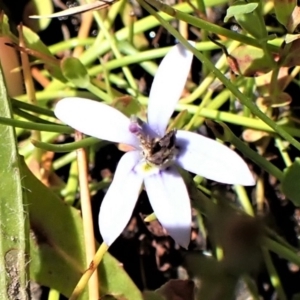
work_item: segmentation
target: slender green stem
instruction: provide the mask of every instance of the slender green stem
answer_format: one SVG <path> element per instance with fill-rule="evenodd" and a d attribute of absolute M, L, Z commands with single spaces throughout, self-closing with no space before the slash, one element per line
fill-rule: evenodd
<path fill-rule="evenodd" d="M 254 213 L 253 208 L 250 201 L 244 186 L 239 185 L 235 185 L 234 188 L 235 191 L 238 196 L 239 202 L 240 202 L 243 209 L 247 214 L 253 217 L 254 217 Z"/>
<path fill-rule="evenodd" d="M 265 115 L 251 100 L 246 97 L 236 88 L 234 84 L 227 79 L 202 53 L 198 51 L 187 41 L 181 36 L 179 32 L 160 16 L 146 3 L 142 0 L 138 0 L 139 3 L 159 20 L 164 27 L 176 38 L 189 50 L 204 64 L 213 72 L 214 72 L 217 78 L 240 100 L 242 104 L 248 107 L 252 113 L 258 117 L 268 125 L 275 131 L 285 139 L 291 143 L 294 147 L 300 150 L 300 143 L 288 133 L 272 120 Z M 151 0 L 151 4 L 155 3 L 159 9 L 161 2 L 156 2 L 156 0 Z"/>
<path fill-rule="evenodd" d="M 263 131 L 270 132 L 274 133 L 275 130 L 273 129 L 261 120 L 253 118 L 245 117 L 241 115 L 237 115 L 232 113 L 225 112 L 214 109 L 202 108 L 200 112 L 199 111 L 199 116 L 217 121 L 227 122 L 229 123 Z M 198 108 L 199 107 L 195 105 L 185 104 L 178 103 L 175 109 L 178 111 L 186 110 L 190 113 L 193 114 L 197 113 Z M 300 137 L 300 129 L 289 126 L 282 125 L 278 124 L 283 130 L 296 137 Z M 138 100 L 143 104 L 148 104 L 148 98 L 139 95 Z M 217 106 L 217 102 L 215 107 L 211 106 L 211 107 L 216 108 Z"/>
<path fill-rule="evenodd" d="M 154 0 L 147 0 L 148 3 L 153 6 L 159 11 L 161 11 L 176 19 L 184 21 L 191 25 L 217 35 L 221 35 L 233 40 L 241 42 L 241 43 L 250 45 L 255 47 L 262 48 L 262 46 L 259 40 L 252 38 L 242 34 L 236 33 L 223 27 L 214 24 L 197 17 L 192 16 L 186 13 L 181 11 L 161 2 Z M 268 49 L 271 51 L 278 52 L 279 48 L 275 46 L 268 44 Z M 157 18 L 157 13 L 156 12 L 156 15 L 152 14 Z M 161 15 L 158 16 L 162 19 Z M 163 26 L 163 24 L 159 21 Z"/>
<path fill-rule="evenodd" d="M 68 153 L 60 157 L 53 162 L 52 166 L 53 170 L 58 170 L 63 167 L 71 163 L 75 160 L 76 160 L 76 152 L 74 151 L 70 152 L 68 152 Z"/>
<path fill-rule="evenodd" d="M 269 275 L 271 282 L 277 293 L 279 300 L 287 300 L 280 278 L 275 267 L 273 263 L 269 252 L 266 248 L 262 247 L 262 251 L 263 253 L 264 259 Z"/>
<path fill-rule="evenodd" d="M 292 165 L 292 160 L 291 160 L 286 148 L 284 145 L 283 141 L 279 138 L 275 138 L 275 143 L 285 163 L 286 167 L 288 167 Z"/>
<path fill-rule="evenodd" d="M 282 181 L 284 176 L 283 172 L 269 161 L 254 151 L 243 142 L 237 137 L 234 135 L 230 142 L 239 149 L 245 156 L 249 158 L 266 171 L 271 174 L 280 181 Z"/>
<path fill-rule="evenodd" d="M 283 172 L 270 162 L 249 147 L 236 136 L 225 124 L 219 123 L 222 127 L 224 131 L 225 132 L 221 132 L 217 130 L 214 126 L 210 126 L 216 136 L 222 140 L 227 141 L 231 143 L 239 150 L 243 153 L 243 155 L 249 158 L 259 166 L 266 171 L 271 174 L 280 181 L 282 181 L 284 176 Z"/>
<path fill-rule="evenodd" d="M 33 130 L 43 131 L 54 132 L 64 133 L 69 134 L 74 132 L 75 131 L 71 128 L 67 126 L 63 125 L 54 125 L 35 123 L 22 121 L 6 118 L 0 117 L 0 124 L 11 125 L 9 126 L 24 128 L 24 129 Z"/>
<path fill-rule="evenodd" d="M 34 105 L 21 101 L 15 99 L 11 99 L 11 101 L 13 108 L 18 107 L 16 108 L 23 109 L 29 111 L 31 111 L 35 113 L 45 115 L 51 117 L 55 117 L 54 113 L 51 110 Z"/>
<path fill-rule="evenodd" d="M 60 52 L 74 48 L 78 46 L 86 46 L 84 47 L 90 46 L 95 42 L 95 38 L 94 37 L 91 37 L 82 39 L 77 38 L 73 38 L 65 40 L 56 44 L 52 45 L 48 47 L 49 51 L 53 54 L 56 54 Z"/>
<path fill-rule="evenodd" d="M 93 273 L 100 263 L 103 257 L 108 250 L 108 246 L 104 243 L 102 243 L 99 248 L 95 256 L 88 269 L 86 270 L 77 284 L 69 299 L 69 300 L 73 300 L 77 299 L 84 289 Z"/>
<path fill-rule="evenodd" d="M 75 198 L 78 191 L 78 181 L 79 183 L 78 176 L 78 165 L 77 160 L 73 159 L 75 160 L 71 163 L 70 171 L 69 172 L 68 179 L 67 183 L 65 187 L 61 192 L 61 194 L 64 198 L 65 203 L 66 203 L 71 206 L 74 204 Z"/>
<path fill-rule="evenodd" d="M 154 49 L 138 52 L 135 48 L 131 46 L 126 42 L 119 43 L 119 46 L 121 51 L 129 54 L 120 58 L 111 60 L 105 64 L 105 69 L 108 71 L 128 65 L 137 63 L 141 63 L 142 66 L 146 64 L 151 64 L 151 66 L 156 66 L 155 69 L 151 68 L 147 68 L 147 69 L 151 75 L 155 75 L 154 74 L 157 68 L 156 64 L 149 61 L 151 60 L 163 57 L 169 51 L 171 47 L 166 47 Z M 217 45 L 209 41 L 197 43 L 196 48 L 201 51 L 207 51 L 216 49 L 220 48 Z M 104 67 L 102 64 L 91 67 L 89 70 L 89 75 L 94 76 L 102 72 Z M 220 43 L 228 44 L 228 42 L 222 42 Z"/>
<path fill-rule="evenodd" d="M 99 143 L 103 144 L 103 146 L 110 143 L 106 141 L 102 141 L 96 138 L 92 137 L 89 137 L 82 140 L 75 142 L 64 144 L 59 145 L 55 144 L 46 143 L 34 140 L 30 140 L 35 147 L 43 149 L 48 151 L 59 152 L 68 152 L 77 150 L 81 148 L 85 148 L 92 145 Z"/>
<path fill-rule="evenodd" d="M 97 21 L 106 39 L 109 43 L 112 51 L 117 59 L 120 59 L 122 56 L 117 46 L 117 41 L 114 36 L 111 35 L 107 29 L 103 20 L 102 19 L 101 15 L 98 13 L 99 14 L 95 14 L 95 18 Z M 129 68 L 127 67 L 122 67 L 122 70 L 131 88 L 137 91 L 138 89 L 137 84 Z"/>
<path fill-rule="evenodd" d="M 110 96 L 99 88 L 98 86 L 95 86 L 93 80 L 92 81 L 87 88 L 89 91 L 98 97 L 102 100 L 108 103 L 110 103 L 112 100 Z"/>
<path fill-rule="evenodd" d="M 16 107 L 14 109 L 14 114 L 20 116 L 22 118 L 35 123 L 48 124 L 50 124 L 57 125 L 47 120 L 40 118 L 35 115 L 28 113 Z"/>
<path fill-rule="evenodd" d="M 87 65 L 97 59 L 105 53 L 110 51 L 110 46 L 109 41 L 103 39 L 103 34 L 101 30 L 96 39 L 94 44 L 84 52 L 80 58 L 83 64 Z M 151 15 L 135 22 L 133 30 L 135 35 L 145 32 L 160 25 L 160 24 L 155 17 Z M 128 26 L 121 29 L 114 34 L 117 41 L 120 42 L 128 39 L 130 27 Z M 178 4 L 174 6 L 182 11 L 189 13 L 193 11 L 193 8 L 186 2 Z M 220 5 L 228 3 L 224 0 L 204 0 L 206 7 L 212 7 L 216 5 Z M 113 20 L 112 13 L 118 3 L 113 5 L 109 12 L 108 16 L 105 20 Z M 172 16 L 165 16 L 168 21 L 174 19 Z M 191 1 L 195 5 L 196 1 Z"/>
<path fill-rule="evenodd" d="M 294 252 L 292 251 L 288 248 L 284 246 L 283 246 L 277 242 L 272 240 L 268 238 L 264 238 L 263 243 L 266 248 L 272 251 L 277 254 L 281 257 L 289 261 L 294 263 L 299 266 L 300 266 L 300 258 L 297 252 L 296 251 Z"/>
<path fill-rule="evenodd" d="M 98 182 L 94 182 L 89 185 L 90 186 L 90 190 L 91 192 L 95 192 L 103 189 L 108 188 L 111 183 L 112 179 L 110 178 L 104 178 L 102 181 Z"/>
<path fill-rule="evenodd" d="M 93 99 L 97 99 L 97 97 L 91 93 L 90 92 L 67 89 L 65 90 L 47 90 L 41 91 L 36 93 L 36 98 L 39 103 L 43 101 L 47 102 L 52 99 L 62 98 L 67 97 L 77 97 Z M 18 100 L 23 101 L 27 101 L 29 96 L 25 95 L 20 95 L 22 96 L 18 96 Z"/>

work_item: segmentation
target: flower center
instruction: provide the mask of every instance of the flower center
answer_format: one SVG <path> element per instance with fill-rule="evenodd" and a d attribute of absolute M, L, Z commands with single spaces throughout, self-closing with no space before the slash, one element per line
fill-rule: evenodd
<path fill-rule="evenodd" d="M 145 133 L 145 130 L 143 130 L 143 122 L 135 116 L 131 118 L 131 122 L 129 130 L 137 136 L 140 142 L 140 146 L 142 150 L 143 156 L 146 162 L 151 166 L 159 167 L 159 169 L 164 169 L 171 165 L 177 153 L 176 144 L 175 146 L 176 138 L 176 130 L 174 129 L 167 133 L 161 138 L 157 137 L 154 138 Z"/>

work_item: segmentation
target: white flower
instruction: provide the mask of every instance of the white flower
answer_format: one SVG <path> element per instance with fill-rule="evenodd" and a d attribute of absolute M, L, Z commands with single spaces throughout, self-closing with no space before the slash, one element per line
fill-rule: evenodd
<path fill-rule="evenodd" d="M 184 182 L 177 170 L 177 165 L 191 172 L 219 182 L 230 184 L 253 185 L 254 180 L 245 162 L 233 151 L 227 147 L 213 140 L 191 132 L 180 130 L 170 132 L 166 134 L 167 125 L 184 87 L 190 68 L 193 55 L 179 44 L 172 48 L 162 61 L 155 75 L 149 98 L 148 113 L 148 123 L 144 123 L 136 118 L 129 119 L 119 111 L 105 104 L 81 98 L 65 98 L 58 103 L 55 109 L 55 113 L 58 118 L 75 129 L 88 135 L 118 143 L 130 144 L 135 149 L 124 154 L 117 167 L 113 181 L 106 194 L 100 209 L 99 220 L 100 230 L 105 243 L 111 245 L 124 229 L 129 221 L 143 183 L 144 183 L 151 204 L 156 216 L 172 238 L 179 244 L 184 247 L 188 246 L 190 239 L 191 209 L 189 196 Z"/>

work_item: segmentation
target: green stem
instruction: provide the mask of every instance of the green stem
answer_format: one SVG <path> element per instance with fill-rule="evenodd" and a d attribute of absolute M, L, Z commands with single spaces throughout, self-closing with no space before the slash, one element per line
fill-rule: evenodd
<path fill-rule="evenodd" d="M 95 18 L 97 21 L 106 39 L 109 43 L 112 51 L 117 59 L 123 58 L 117 46 L 117 41 L 114 36 L 111 35 L 107 29 L 103 20 L 102 19 L 101 15 L 98 13 L 99 14 L 95 14 Z M 131 88 L 137 91 L 138 89 L 137 84 L 129 68 L 127 67 L 122 67 L 122 70 Z"/>
<path fill-rule="evenodd" d="M 126 42 L 127 43 L 123 42 L 119 44 L 120 51 L 124 52 L 129 55 L 127 55 L 120 58 L 111 60 L 105 63 L 105 68 L 108 72 L 115 69 L 133 64 L 140 63 L 143 65 L 151 62 L 146 62 L 151 60 L 163 57 L 169 51 L 171 47 L 167 47 L 155 49 L 148 50 L 140 52 Z M 196 48 L 201 51 L 207 51 L 216 49 L 220 48 L 215 44 L 209 41 L 197 43 Z M 91 67 L 88 71 L 90 76 L 94 76 L 102 72 L 104 68 L 102 64 Z M 156 68 L 147 68 L 148 72 L 153 76 L 157 68 L 156 64 L 152 63 L 150 64 Z M 226 42 L 220 42 L 222 43 L 229 44 Z"/>
<path fill-rule="evenodd" d="M 214 133 L 217 137 L 224 141 L 227 141 L 231 143 L 247 157 L 249 158 L 259 166 L 266 171 L 271 174 L 280 181 L 282 181 L 284 176 L 283 172 L 270 162 L 249 147 L 236 136 L 225 124 L 219 123 L 219 125 L 221 125 L 224 132 L 220 132 L 216 127 L 212 126 L 210 126 Z M 209 122 L 208 125 L 210 125 Z"/>
<path fill-rule="evenodd" d="M 296 251 L 294 252 L 292 251 L 288 248 L 283 246 L 277 242 L 272 240 L 268 238 L 264 238 L 263 241 L 264 246 L 278 255 L 282 258 L 283 258 L 297 265 L 298 266 L 300 266 L 300 258 Z"/>
<path fill-rule="evenodd" d="M 199 116 L 217 121 L 227 122 L 229 123 L 238 125 L 250 128 L 273 133 L 275 130 L 273 129 L 261 120 L 253 118 L 245 117 L 243 116 L 217 110 L 216 109 L 202 108 L 200 112 L 199 111 Z M 187 104 L 182 104 L 178 103 L 175 109 L 179 111 L 187 110 L 189 113 L 193 114 L 197 113 L 198 107 L 199 106 Z M 300 137 L 300 129 L 288 126 L 278 124 L 283 130 L 296 137 Z M 137 98 L 141 104 L 148 105 L 148 98 L 141 96 Z"/>
<path fill-rule="evenodd" d="M 22 118 L 35 123 L 48 124 L 49 124 L 56 125 L 51 122 L 47 120 L 45 120 L 36 116 L 26 112 L 16 107 L 14 109 L 14 114 L 20 116 Z"/>
<path fill-rule="evenodd" d="M 292 165 L 292 160 L 291 160 L 286 148 L 283 143 L 281 139 L 279 138 L 275 138 L 275 143 L 278 149 L 281 154 L 283 160 L 284 160 L 286 167 L 288 167 Z"/>
<path fill-rule="evenodd" d="M 59 152 L 69 152 L 77 150 L 81 148 L 85 148 L 95 144 L 99 143 L 103 146 L 110 143 L 106 141 L 102 141 L 96 138 L 92 137 L 89 137 L 82 140 L 75 142 L 58 145 L 54 144 L 46 143 L 34 140 L 30 140 L 35 147 L 43 149 L 48 151 Z"/>
<path fill-rule="evenodd" d="M 172 17 L 176 19 L 184 21 L 191 25 L 217 35 L 221 35 L 233 40 L 259 48 L 263 48 L 259 40 L 252 38 L 242 34 L 235 33 L 235 32 L 209 22 L 197 17 L 192 16 L 186 13 L 176 9 L 168 5 L 158 1 L 154 0 L 147 0 L 148 3 L 153 6 L 159 11 L 163 12 Z M 268 44 L 267 44 L 269 51 L 277 52 L 279 51 L 278 47 Z M 162 17 L 156 13 L 155 17 L 159 16 L 162 20 Z M 160 20 L 158 21 L 165 27 Z"/>
<path fill-rule="evenodd" d="M 34 105 L 21 101 L 14 99 L 10 99 L 13 107 L 14 108 L 25 109 L 23 110 L 31 111 L 35 113 L 45 115 L 51 117 L 55 117 L 54 112 L 48 109 L 47 109 Z"/>
<path fill-rule="evenodd" d="M 76 286 L 72 294 L 69 299 L 69 300 L 73 300 L 77 299 L 84 289 L 93 273 L 100 263 L 103 258 L 103 257 L 108 250 L 108 246 L 104 243 L 102 243 L 99 248 L 94 258 L 89 267 L 83 274 Z"/>
<path fill-rule="evenodd" d="M 53 170 L 58 170 L 63 167 L 75 161 L 77 156 L 75 151 L 71 152 L 69 152 L 66 154 L 60 157 L 53 162 L 52 166 Z"/>
<path fill-rule="evenodd" d="M 137 0 L 141 5 L 158 19 L 165 28 L 176 38 L 189 50 L 204 64 L 213 72 L 216 76 L 240 101 L 244 105 L 248 107 L 251 112 L 262 120 L 281 136 L 292 144 L 296 148 L 300 151 L 300 143 L 272 120 L 265 115 L 251 100 L 246 97 L 236 88 L 234 84 L 227 79 L 205 56 L 194 48 L 189 42 L 185 40 L 179 32 L 160 16 L 146 3 L 141 0 Z M 152 5 L 154 2 L 159 8 L 162 3 L 151 0 Z M 172 10 L 174 9 L 170 7 Z"/>
<path fill-rule="evenodd" d="M 0 117 L 0 124 L 10 125 L 10 126 L 23 128 L 25 129 L 32 130 L 45 131 L 52 132 L 56 132 L 68 134 L 72 133 L 75 131 L 73 129 L 67 126 L 63 125 L 52 125 L 35 123 L 22 121 L 6 118 Z"/>
<path fill-rule="evenodd" d="M 274 288 L 275 288 L 279 300 L 287 300 L 283 287 L 281 283 L 280 278 L 275 267 L 273 263 L 269 252 L 266 248 L 262 247 L 262 251 L 263 253 L 264 259 L 269 275 L 271 281 Z"/>
<path fill-rule="evenodd" d="M 107 103 L 111 103 L 112 100 L 110 96 L 99 88 L 99 87 L 95 85 L 95 80 L 92 79 L 91 82 L 87 88 L 87 90 L 94 94 L 95 95 L 100 99 L 106 102 Z"/>

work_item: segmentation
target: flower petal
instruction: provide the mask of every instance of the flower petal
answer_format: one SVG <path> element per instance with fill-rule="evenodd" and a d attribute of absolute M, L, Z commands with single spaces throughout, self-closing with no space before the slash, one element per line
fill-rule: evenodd
<path fill-rule="evenodd" d="M 254 179 L 245 161 L 235 152 L 226 146 L 213 140 L 192 132 L 178 130 L 176 136 L 176 145 L 180 148 L 177 160 L 178 165 L 191 172 L 215 181 L 228 184 L 238 184 L 246 186 L 255 184 Z"/>
<path fill-rule="evenodd" d="M 161 171 L 160 173 L 149 176 L 145 178 L 145 185 L 150 202 L 156 216 L 168 233 L 177 243 L 186 248 L 187 248 L 190 241 L 191 225 L 191 209 L 190 200 L 184 181 L 175 168 L 170 168 L 167 170 Z"/>
<path fill-rule="evenodd" d="M 164 135 L 168 122 L 172 114 L 184 88 L 190 68 L 193 56 L 194 55 L 180 44 L 177 44 L 168 52 L 161 62 L 155 75 L 150 92 L 148 106 L 148 122 L 153 130 L 161 137 Z"/>
<path fill-rule="evenodd" d="M 134 168 L 137 164 L 139 160 L 139 151 L 131 151 L 124 154 L 119 163 L 116 170 L 113 181 L 110 186 L 105 196 L 100 208 L 99 219 L 99 226 L 102 237 L 105 243 L 110 246 L 123 231 L 130 219 L 136 203 L 143 180 L 143 177 L 137 174 L 134 170 Z"/>
<path fill-rule="evenodd" d="M 136 147 L 138 143 L 136 136 L 129 131 L 130 121 L 127 117 L 117 110 L 112 107 L 105 104 L 87 99 L 73 97 L 75 98 L 65 98 L 59 101 L 56 106 L 54 111 L 57 118 L 70 126 L 83 133 L 101 139 L 119 143 L 129 144 Z"/>

